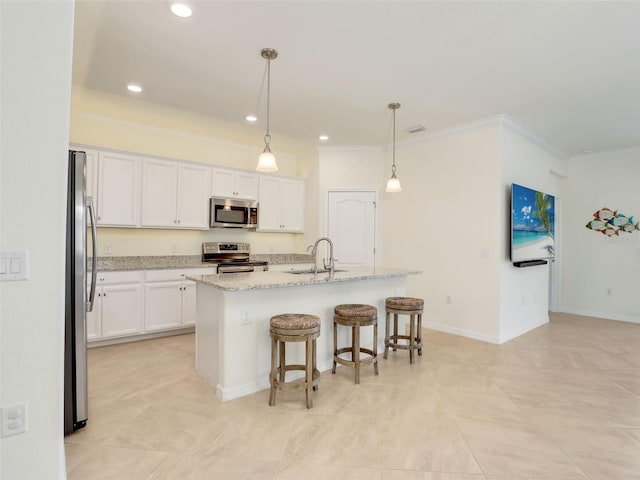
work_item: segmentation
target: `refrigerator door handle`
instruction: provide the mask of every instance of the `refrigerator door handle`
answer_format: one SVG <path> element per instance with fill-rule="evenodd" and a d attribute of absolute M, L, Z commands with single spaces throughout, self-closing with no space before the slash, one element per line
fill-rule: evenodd
<path fill-rule="evenodd" d="M 87 196 L 86 199 L 86 204 L 89 214 L 91 227 L 92 253 L 92 268 L 91 283 L 89 299 L 86 305 L 86 311 L 89 312 L 93 311 L 96 288 L 97 276 L 97 232 L 92 197 Z"/>

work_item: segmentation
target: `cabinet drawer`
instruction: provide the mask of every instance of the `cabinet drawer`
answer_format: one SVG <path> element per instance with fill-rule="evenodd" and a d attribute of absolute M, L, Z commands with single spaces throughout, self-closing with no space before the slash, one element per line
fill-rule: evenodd
<path fill-rule="evenodd" d="M 142 282 L 143 278 L 143 272 L 137 271 L 119 271 L 117 272 L 98 272 L 97 279 L 97 285 L 121 284 L 130 283 L 137 283 Z"/>
<path fill-rule="evenodd" d="M 176 281 L 184 280 L 187 275 L 196 275 L 213 274 L 217 273 L 217 267 L 201 267 L 197 268 L 190 268 L 158 270 L 149 270 L 145 272 L 147 282 L 153 282 Z"/>

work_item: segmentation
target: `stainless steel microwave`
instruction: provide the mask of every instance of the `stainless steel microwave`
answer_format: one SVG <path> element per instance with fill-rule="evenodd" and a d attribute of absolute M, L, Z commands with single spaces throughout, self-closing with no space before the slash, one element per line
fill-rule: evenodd
<path fill-rule="evenodd" d="M 255 229 L 258 225 L 258 202 L 254 201 L 223 198 L 210 198 L 210 227 L 231 228 L 240 228 Z"/>

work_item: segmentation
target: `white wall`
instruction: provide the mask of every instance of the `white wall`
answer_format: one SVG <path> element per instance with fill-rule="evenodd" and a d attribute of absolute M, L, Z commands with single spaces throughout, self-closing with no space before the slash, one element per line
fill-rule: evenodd
<path fill-rule="evenodd" d="M 510 260 L 510 219 L 511 215 L 510 196 L 511 184 L 515 183 L 556 196 L 556 246 L 557 262 L 563 262 L 562 251 L 562 213 L 559 209 L 563 198 L 562 185 L 567 166 L 561 156 L 551 148 L 534 138 L 511 120 L 503 117 L 501 121 L 502 127 L 500 131 L 500 159 L 499 208 L 498 212 L 500 219 L 498 256 L 500 281 L 499 295 L 500 299 L 499 344 L 524 333 L 540 325 L 548 322 L 549 300 L 549 272 L 550 264 L 523 268 L 514 267 Z"/>
<path fill-rule="evenodd" d="M 564 229 L 565 246 L 563 265 L 563 310 L 568 312 L 605 318 L 640 323 L 640 232 L 623 233 L 611 238 L 584 227 L 593 218 L 593 214 L 605 206 L 628 216 L 634 215 L 634 222 L 640 221 L 640 189 L 637 182 L 640 177 L 640 148 L 580 156 L 569 159 Z M 612 295 L 606 294 L 610 288 Z"/>
<path fill-rule="evenodd" d="M 369 190 L 379 192 L 384 189 L 384 164 L 383 149 L 379 147 L 365 146 L 344 146 L 340 147 L 318 147 L 318 154 L 317 167 L 309 173 L 307 184 L 307 219 L 308 227 L 299 243 L 303 251 L 305 246 L 313 243 L 318 237 L 326 235 L 327 227 L 328 191 L 333 190 L 347 189 L 356 190 Z M 378 233 L 383 228 L 380 220 L 377 225 Z M 313 182 L 318 182 L 316 187 Z"/>
<path fill-rule="evenodd" d="M 48 479 L 65 478 L 63 431 L 64 274 L 65 236 L 66 171 L 69 130 L 69 117 L 73 20 L 73 1 L 0 1 L 1 90 L 0 241 L 2 250 L 28 250 L 30 258 L 30 278 L 26 281 L 0 283 L 0 399 L 3 407 L 25 402 L 28 409 L 28 432 L 0 440 L 0 477 L 7 479 Z"/>
<path fill-rule="evenodd" d="M 402 185 L 402 193 L 384 194 L 383 203 L 384 232 L 383 239 L 385 249 L 383 265 L 420 269 L 425 273 L 408 278 L 407 294 L 425 299 L 424 322 L 428 327 L 493 342 L 498 340 L 498 251 L 501 216 L 498 211 L 500 194 L 498 153 L 499 145 L 499 122 L 495 119 L 424 137 L 419 140 L 400 143 L 396 153 L 397 173 Z"/>

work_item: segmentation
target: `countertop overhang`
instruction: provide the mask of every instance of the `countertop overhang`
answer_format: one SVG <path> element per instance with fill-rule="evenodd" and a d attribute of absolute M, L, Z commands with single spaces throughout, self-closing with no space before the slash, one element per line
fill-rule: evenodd
<path fill-rule="evenodd" d="M 295 274 L 288 272 L 274 272 L 270 271 L 264 272 L 236 273 L 209 275 L 194 275 L 187 278 L 224 291 L 238 291 L 301 286 L 375 279 L 393 277 L 405 277 L 409 275 L 415 275 L 423 273 L 417 270 L 379 267 L 345 267 L 345 271 L 330 273 L 309 273 Z"/>

